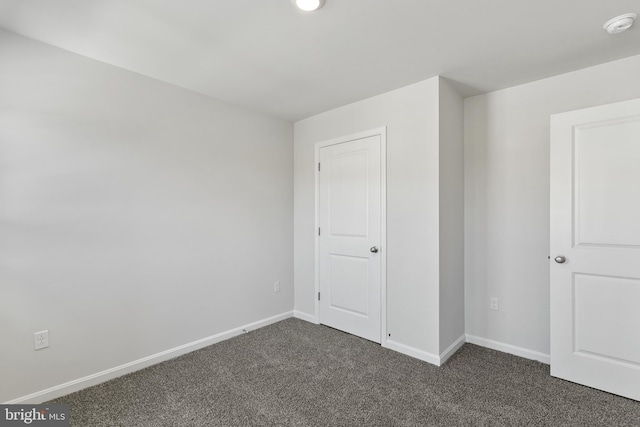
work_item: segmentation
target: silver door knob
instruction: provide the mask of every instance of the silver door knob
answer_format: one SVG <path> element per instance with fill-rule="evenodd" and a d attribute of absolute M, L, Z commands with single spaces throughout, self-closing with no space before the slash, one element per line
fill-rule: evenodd
<path fill-rule="evenodd" d="M 554 259 L 556 263 L 562 264 L 566 262 L 566 258 L 564 256 L 560 255 L 558 257 L 557 255 Z"/>
<path fill-rule="evenodd" d="M 379 248 L 376 246 L 374 246 L 370 248 L 370 252 L 374 253 L 378 253 L 379 252 Z"/>

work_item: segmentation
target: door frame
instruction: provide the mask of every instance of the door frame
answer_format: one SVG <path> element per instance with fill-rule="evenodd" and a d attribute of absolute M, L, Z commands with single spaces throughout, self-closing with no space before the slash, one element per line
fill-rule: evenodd
<path fill-rule="evenodd" d="M 320 149 L 326 147 L 375 136 L 380 136 L 381 170 L 381 240 L 380 242 L 381 282 L 380 308 L 381 312 L 380 321 L 381 345 L 385 348 L 387 339 L 387 247 L 386 230 L 387 226 L 386 215 L 387 206 L 386 195 L 386 169 L 387 165 L 386 154 L 386 136 L 387 128 L 385 126 L 319 142 L 315 144 L 314 164 L 315 186 L 314 193 L 315 191 L 314 252 L 314 269 L 315 291 L 314 295 L 315 307 L 315 317 L 316 323 L 320 324 L 320 304 L 317 296 L 320 291 L 320 276 L 319 272 L 320 258 L 319 248 L 320 246 L 320 240 L 317 231 L 319 227 L 320 209 L 319 202 L 320 176 L 317 165 L 320 163 Z"/>

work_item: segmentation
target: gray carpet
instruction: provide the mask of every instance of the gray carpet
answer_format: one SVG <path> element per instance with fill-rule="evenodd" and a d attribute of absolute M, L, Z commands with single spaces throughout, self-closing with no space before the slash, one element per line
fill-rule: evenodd
<path fill-rule="evenodd" d="M 459 425 L 488 426 L 511 425 L 640 426 L 640 403 L 550 377 L 547 365 L 467 344 L 440 368 L 382 348 L 378 345 L 335 330 L 294 319 L 289 319 L 235 338 L 59 399 L 55 403 L 70 403 L 72 426 L 332 426 L 412 426 Z"/>

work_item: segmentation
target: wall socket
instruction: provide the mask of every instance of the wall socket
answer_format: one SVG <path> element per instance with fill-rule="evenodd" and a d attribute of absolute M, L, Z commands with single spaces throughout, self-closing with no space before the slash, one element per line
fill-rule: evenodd
<path fill-rule="evenodd" d="M 490 309 L 492 310 L 499 311 L 499 299 L 496 297 L 491 297 L 490 300 Z"/>
<path fill-rule="evenodd" d="M 275 283 L 274 281 L 273 291 L 276 292 L 280 292 L 280 281 L 276 281 Z"/>
<path fill-rule="evenodd" d="M 49 347 L 49 331 L 47 330 L 46 330 L 34 333 L 34 350 L 38 350 Z"/>

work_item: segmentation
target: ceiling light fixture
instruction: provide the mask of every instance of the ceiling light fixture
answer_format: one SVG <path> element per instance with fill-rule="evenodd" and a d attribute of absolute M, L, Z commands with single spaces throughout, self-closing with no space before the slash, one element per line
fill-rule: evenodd
<path fill-rule="evenodd" d="M 603 27 L 610 34 L 617 34 L 625 31 L 631 27 L 637 17 L 637 13 L 628 13 L 616 17 L 606 22 Z"/>
<path fill-rule="evenodd" d="M 319 9 L 324 5 L 325 1 L 323 0 L 292 0 L 296 7 L 301 10 L 306 12 L 310 12 L 315 11 Z"/>

